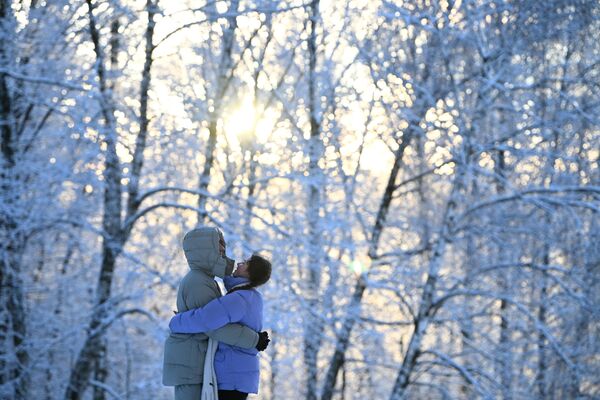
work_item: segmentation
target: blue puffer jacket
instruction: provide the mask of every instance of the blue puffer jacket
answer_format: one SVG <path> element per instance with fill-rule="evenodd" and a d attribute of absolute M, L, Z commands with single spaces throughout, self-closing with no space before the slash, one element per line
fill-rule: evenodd
<path fill-rule="evenodd" d="M 259 292 L 254 289 L 248 290 L 238 290 L 219 298 L 214 299 L 203 307 L 180 313 L 172 317 L 169 326 L 172 333 L 202 333 L 217 329 L 229 323 L 240 323 L 258 332 L 262 330 L 263 301 Z M 220 342 L 215 357 L 215 369 L 219 390 L 235 390 L 247 393 L 258 393 L 259 379 L 259 362 L 257 349 L 245 349 Z M 248 283 L 245 278 L 235 277 L 224 277 L 225 286 L 228 291 L 235 287 Z"/>

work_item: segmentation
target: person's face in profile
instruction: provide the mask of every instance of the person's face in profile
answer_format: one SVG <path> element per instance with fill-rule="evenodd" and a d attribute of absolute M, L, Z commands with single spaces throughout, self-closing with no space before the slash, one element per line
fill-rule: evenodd
<path fill-rule="evenodd" d="M 233 276 L 238 277 L 244 277 L 249 278 L 248 267 L 248 260 L 244 260 L 246 261 L 239 262 L 235 271 L 233 275 Z"/>

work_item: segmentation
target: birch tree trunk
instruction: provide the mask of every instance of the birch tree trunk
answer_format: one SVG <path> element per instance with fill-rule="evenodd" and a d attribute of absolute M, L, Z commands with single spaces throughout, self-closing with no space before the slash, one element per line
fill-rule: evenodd
<path fill-rule="evenodd" d="M 509 310 L 509 305 L 506 299 L 500 299 L 499 309 L 500 321 L 500 328 L 498 350 L 501 355 L 500 366 L 500 374 L 502 385 L 503 399 L 508 400 L 512 399 L 512 393 L 511 389 L 512 383 L 512 351 L 510 341 Z M 502 150 L 498 151 L 495 166 L 496 174 L 501 181 L 505 176 L 505 154 Z M 499 278 L 499 284 L 501 293 L 506 293 L 509 289 L 509 284 L 511 277 L 511 271 L 508 271 Z M 504 184 L 499 181 L 496 186 L 497 193 L 501 195 L 505 192 L 504 188 Z M 498 248 L 498 252 L 502 258 L 502 250 Z"/>
<path fill-rule="evenodd" d="M 319 164 L 322 152 L 322 146 L 320 116 L 320 97 L 318 93 L 316 70 L 317 66 L 317 29 L 320 17 L 319 12 L 320 0 L 312 0 L 308 9 L 310 30 L 308 41 L 308 107 L 310 130 L 310 135 L 308 143 L 308 155 L 309 159 L 308 172 L 309 181 L 307 206 L 308 236 L 308 282 L 306 290 L 308 312 L 305 321 L 305 330 L 303 360 L 304 360 L 306 396 L 306 400 L 316 400 L 317 396 L 318 372 L 318 354 L 322 337 L 322 319 L 317 316 L 318 298 L 320 291 L 320 276 L 323 259 L 322 242 L 320 223 L 321 197 L 324 183 Z"/>
<path fill-rule="evenodd" d="M 207 191 L 211 178 L 211 174 L 214 164 L 214 157 L 217 140 L 217 124 L 221 114 L 224 98 L 234 73 L 233 53 L 235 42 L 235 36 L 237 28 L 237 14 L 239 10 L 240 0 L 231 0 L 230 4 L 227 11 L 227 25 L 223 30 L 220 60 L 218 67 L 218 75 L 214 94 L 212 99 L 209 99 L 209 110 L 208 125 L 209 135 L 205 150 L 205 157 L 203 169 L 199 179 L 198 189 L 200 193 L 198 197 L 198 204 L 197 225 L 203 224 L 207 218 L 207 197 L 202 194 Z"/>
<path fill-rule="evenodd" d="M 255 62 L 259 65 L 253 73 L 253 109 L 256 114 L 252 121 L 249 134 L 249 140 L 240 139 L 244 160 L 247 160 L 247 167 L 248 191 L 245 208 L 246 208 L 246 216 L 243 231 L 243 236 L 246 243 L 251 244 L 252 238 L 252 231 L 253 211 L 257 194 L 257 185 L 256 178 L 259 165 L 257 157 L 259 155 L 256 148 L 255 140 L 259 119 L 264 116 L 264 112 L 269 105 L 272 98 L 267 103 L 262 114 L 258 111 L 260 106 L 259 101 L 259 77 L 264 68 L 264 64 L 266 51 L 273 37 L 272 26 L 272 19 L 270 15 L 267 15 L 265 25 L 268 30 L 264 46 Z M 274 358 L 277 352 L 272 352 Z"/>
<path fill-rule="evenodd" d="M 147 0 L 146 7 L 148 20 L 145 37 L 146 41 L 144 68 L 142 72 L 140 99 L 140 130 L 136 139 L 136 146 L 133 159 L 132 174 L 128 188 L 128 207 L 123 211 L 122 200 L 121 173 L 122 167 L 116 151 L 117 136 L 113 100 L 108 86 L 104 65 L 103 51 L 100 44 L 100 37 L 94 14 L 94 7 L 91 0 L 87 0 L 90 33 L 94 46 L 104 128 L 104 141 L 106 145 L 104 179 L 105 184 L 104 197 L 102 258 L 100 272 L 96 290 L 96 299 L 87 333 L 87 337 L 71 372 L 65 398 L 72 400 L 81 398 L 89 384 L 89 378 L 95 365 L 103 355 L 103 335 L 108 327 L 104 321 L 110 314 L 112 305 L 110 301 L 112 284 L 117 260 L 127 242 L 133 226 L 133 222 L 126 224 L 137 211 L 138 207 L 139 179 L 143 164 L 143 155 L 148 125 L 147 105 L 153 49 L 152 40 L 155 26 L 154 19 L 157 9 L 154 0 Z M 125 217 L 122 222 L 122 213 Z"/>
<path fill-rule="evenodd" d="M 109 301 L 116 260 L 122 250 L 121 207 L 122 190 L 121 185 L 121 166 L 116 150 L 117 138 L 112 95 L 108 86 L 103 51 L 100 44 L 100 34 L 98 30 L 94 13 L 94 7 L 91 0 L 86 0 L 88 12 L 90 34 L 94 47 L 101 102 L 101 111 L 103 119 L 103 135 L 106 148 L 105 155 L 105 168 L 103 174 L 105 187 L 104 188 L 103 232 L 101 264 L 92 316 L 88 329 L 88 334 L 71 373 L 65 397 L 72 400 L 81 398 L 89 383 L 89 378 L 106 349 L 103 342 L 103 321 L 109 313 L 107 301 Z"/>
<path fill-rule="evenodd" d="M 352 296 L 344 317 L 341 330 L 337 334 L 334 352 L 328 364 L 329 366 L 326 373 L 322 393 L 321 400 L 331 400 L 333 396 L 339 372 L 343 366 L 345 361 L 345 354 L 349 345 L 351 332 L 360 314 L 360 307 L 364 293 L 366 289 L 366 278 L 368 278 L 368 270 L 365 274 L 360 276 L 355 285 Z M 402 167 L 405 151 L 415 134 L 409 129 L 402 138 L 394 155 L 394 161 L 378 210 L 376 219 L 371 232 L 371 237 L 369 243 L 368 257 L 372 260 L 376 259 L 379 247 L 380 240 L 393 197 L 394 193 L 397 188 L 396 183 L 397 179 Z"/>
<path fill-rule="evenodd" d="M 107 340 L 105 336 L 102 336 L 99 340 L 98 358 L 96 359 L 94 367 L 94 381 L 104 384 L 106 381 L 108 375 L 107 362 Z M 119 70 L 118 57 L 120 49 L 120 38 L 119 29 L 120 25 L 119 18 L 118 15 L 111 24 L 110 39 L 110 71 L 114 73 Z M 93 385 L 93 400 L 106 400 L 106 392 L 100 385 Z M 115 92 L 116 88 L 115 79 L 111 80 L 107 80 L 108 90 L 111 94 Z M 121 205 L 119 203 L 119 210 L 121 209 Z M 120 211 L 118 218 L 120 222 Z M 114 125 L 112 129 L 117 129 Z"/>
<path fill-rule="evenodd" d="M 431 259 L 428 268 L 427 277 L 421 294 L 417 313 L 414 319 L 414 329 L 412 333 L 393 387 L 390 400 L 398 400 L 406 398 L 406 391 L 410 384 L 410 379 L 421 353 L 423 339 L 434 315 L 434 296 L 439 276 L 440 268 L 445 251 L 452 234 L 454 215 L 457 205 L 457 199 L 464 185 L 463 169 L 468 167 L 462 164 L 454 177 L 450 194 L 445 209 L 439 236 L 434 245 Z"/>

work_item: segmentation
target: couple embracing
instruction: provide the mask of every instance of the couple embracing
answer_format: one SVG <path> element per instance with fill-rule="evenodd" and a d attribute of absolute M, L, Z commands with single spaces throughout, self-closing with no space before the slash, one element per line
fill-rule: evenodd
<path fill-rule="evenodd" d="M 235 266 L 235 262 L 226 256 L 226 243 L 222 233 L 218 228 L 202 227 L 188 232 L 184 237 L 183 248 L 190 270 L 180 283 L 177 296 L 177 313 L 171 320 L 169 325 L 171 333 L 165 343 L 163 374 L 163 385 L 175 386 L 175 400 L 213 400 L 246 399 L 249 393 L 258 393 L 259 367 L 258 352 L 265 350 L 269 343 L 268 333 L 262 330 L 263 299 L 256 288 L 269 280 L 271 273 L 270 261 L 256 254 Z M 222 278 L 228 294 L 223 295 L 214 277 Z"/>

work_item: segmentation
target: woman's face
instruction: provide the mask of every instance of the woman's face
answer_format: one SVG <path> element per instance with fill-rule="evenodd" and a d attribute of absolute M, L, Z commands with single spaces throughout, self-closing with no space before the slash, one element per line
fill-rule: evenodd
<path fill-rule="evenodd" d="M 248 269 L 248 262 L 246 259 L 245 261 L 239 262 L 235 271 L 233 275 L 233 276 L 238 277 L 242 277 L 249 278 Z"/>

